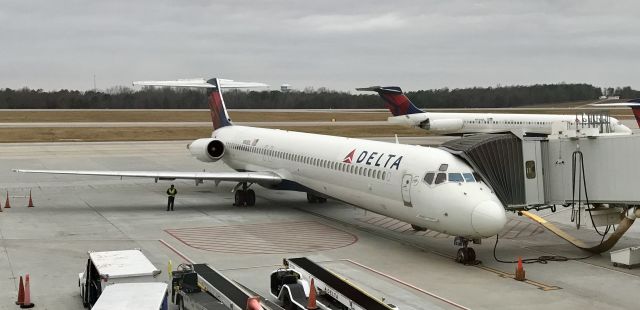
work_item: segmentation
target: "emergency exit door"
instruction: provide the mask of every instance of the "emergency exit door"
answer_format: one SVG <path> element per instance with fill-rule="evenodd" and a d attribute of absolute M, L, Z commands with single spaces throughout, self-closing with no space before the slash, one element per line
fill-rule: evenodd
<path fill-rule="evenodd" d="M 412 207 L 411 198 L 411 193 L 410 195 L 411 190 L 412 176 L 411 174 L 405 174 L 402 179 L 401 191 L 404 204 L 404 206 L 408 207 Z"/>

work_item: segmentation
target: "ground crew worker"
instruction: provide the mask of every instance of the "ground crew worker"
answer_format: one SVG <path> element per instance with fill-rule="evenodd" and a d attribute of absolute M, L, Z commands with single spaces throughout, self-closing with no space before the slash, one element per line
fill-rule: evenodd
<path fill-rule="evenodd" d="M 174 203 L 175 197 L 177 193 L 177 189 L 175 188 L 173 184 L 170 187 L 166 192 L 168 196 L 168 200 L 167 211 L 173 211 L 174 207 Z"/>

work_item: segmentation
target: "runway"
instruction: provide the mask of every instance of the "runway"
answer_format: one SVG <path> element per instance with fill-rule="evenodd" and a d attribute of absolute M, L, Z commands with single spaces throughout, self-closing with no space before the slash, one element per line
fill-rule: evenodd
<path fill-rule="evenodd" d="M 607 253 L 581 260 L 525 265 L 528 282 L 518 282 L 511 279 L 515 265 L 496 262 L 493 258 L 494 237 L 474 246 L 482 265 L 464 267 L 452 261 L 455 250 L 452 237 L 434 232 L 413 232 L 403 223 L 330 200 L 327 204 L 307 204 L 304 193 L 272 191 L 256 186 L 257 206 L 248 208 L 233 208 L 232 184 L 222 183 L 216 187 L 212 182 L 196 186 L 190 181 L 173 181 L 179 190 L 175 212 L 165 212 L 165 191 L 169 183 L 150 180 L 68 176 L 14 174 L 11 168 L 74 169 L 224 171 L 229 169 L 220 163 L 206 164 L 191 158 L 185 148 L 186 141 L 126 142 L 4 144 L 0 145 L 0 187 L 8 191 L 12 206 L 0 213 L 0 309 L 14 309 L 19 275 L 31 274 L 32 298 L 38 307 L 52 309 L 82 309 L 77 286 L 78 273 L 83 270 L 88 251 L 141 248 L 162 273 L 159 280 L 167 281 L 166 268 L 169 259 L 175 266 L 188 260 L 209 264 L 263 296 L 268 297 L 268 274 L 280 264 L 282 257 L 308 256 L 368 291 L 404 309 L 457 309 L 450 304 L 432 296 L 437 295 L 449 301 L 473 309 L 585 309 L 589 308 L 632 309 L 638 305 L 634 297 L 640 284 L 640 270 L 612 268 Z M 512 214 L 500 237 L 496 255 L 503 259 L 512 260 L 519 256 L 562 255 L 575 258 L 587 256 L 524 218 Z M 632 232 L 615 249 L 639 244 L 640 232 Z M 597 242 L 599 237 L 587 228 L 574 232 L 580 238 Z M 36 208 L 26 208 L 26 196 L 31 189 Z M 549 218 L 570 231 L 570 226 L 560 223 L 561 212 Z M 423 138 L 420 142 L 438 144 L 438 138 Z"/>

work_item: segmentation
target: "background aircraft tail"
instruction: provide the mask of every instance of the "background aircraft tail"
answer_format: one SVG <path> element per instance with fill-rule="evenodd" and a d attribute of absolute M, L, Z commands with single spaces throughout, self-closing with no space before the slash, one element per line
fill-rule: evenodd
<path fill-rule="evenodd" d="M 596 104 L 592 104 L 592 106 L 599 107 L 627 107 L 631 108 L 632 111 L 638 125 L 640 128 L 640 98 L 635 98 L 637 99 L 632 99 L 626 102 L 618 103 L 610 103 Z"/>
<path fill-rule="evenodd" d="M 133 82 L 133 85 L 138 86 L 154 86 L 177 87 L 199 88 L 203 88 L 207 89 L 208 99 L 208 103 L 210 110 L 213 127 L 214 130 L 223 127 L 232 125 L 231 120 L 228 115 L 222 94 L 222 88 L 239 88 L 262 87 L 268 86 L 268 84 L 252 82 L 238 82 L 231 80 L 213 78 L 208 80 L 200 79 L 189 79 L 169 81 L 141 81 Z"/>
<path fill-rule="evenodd" d="M 386 106 L 394 116 L 406 115 L 409 114 L 424 113 L 423 111 L 416 107 L 402 91 L 400 87 L 394 86 L 385 87 L 377 86 L 371 86 L 373 87 L 361 88 L 356 88 L 356 90 L 363 91 L 373 91 L 377 92 L 384 101 Z"/>

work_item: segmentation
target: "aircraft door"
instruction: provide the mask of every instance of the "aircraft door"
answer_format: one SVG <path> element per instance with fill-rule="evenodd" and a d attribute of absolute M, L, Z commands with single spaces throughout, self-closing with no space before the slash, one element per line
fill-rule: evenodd
<path fill-rule="evenodd" d="M 404 206 L 408 207 L 412 207 L 411 198 L 411 194 L 410 194 L 412 183 L 412 175 L 410 174 L 405 174 L 402 179 L 401 191 L 404 204 Z"/>

